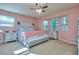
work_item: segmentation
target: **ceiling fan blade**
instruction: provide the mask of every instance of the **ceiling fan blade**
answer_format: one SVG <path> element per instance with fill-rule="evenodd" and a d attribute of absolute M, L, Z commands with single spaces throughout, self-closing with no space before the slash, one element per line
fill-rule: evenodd
<path fill-rule="evenodd" d="M 48 7 L 49 6 L 45 6 L 41 8 L 43 8 L 43 9 Z"/>
<path fill-rule="evenodd" d="M 42 10 L 42 12 L 47 12 L 44 10 Z"/>
<path fill-rule="evenodd" d="M 38 6 L 38 3 L 34 4 L 37 6 Z"/>
<path fill-rule="evenodd" d="M 42 6 L 39 4 L 37 3 L 35 4 L 37 8 L 41 8 Z"/>

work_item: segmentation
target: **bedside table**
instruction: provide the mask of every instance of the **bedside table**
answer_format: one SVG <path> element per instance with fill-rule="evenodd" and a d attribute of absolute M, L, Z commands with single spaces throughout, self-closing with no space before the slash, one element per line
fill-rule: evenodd
<path fill-rule="evenodd" d="M 49 38 L 52 39 L 53 39 L 57 40 L 58 38 L 58 32 L 54 31 L 53 32 L 49 34 Z"/>
<path fill-rule="evenodd" d="M 4 34 L 2 30 L 0 30 L 0 43 L 4 43 Z"/>
<path fill-rule="evenodd" d="M 6 32 L 5 35 L 5 43 L 12 41 L 18 40 L 17 39 L 17 37 L 16 32 Z"/>

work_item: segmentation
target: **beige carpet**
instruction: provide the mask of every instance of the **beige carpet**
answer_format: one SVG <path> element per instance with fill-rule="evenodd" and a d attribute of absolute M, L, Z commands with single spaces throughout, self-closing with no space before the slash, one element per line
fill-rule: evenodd
<path fill-rule="evenodd" d="M 0 44 L 0 55 L 14 55 L 14 53 L 13 52 L 22 48 L 24 47 L 19 43 L 17 42 L 10 42 L 12 43 Z"/>
<path fill-rule="evenodd" d="M 34 54 L 45 55 L 72 55 L 70 54 L 74 55 L 76 50 L 76 46 L 71 45 L 58 40 L 50 40 L 46 42 L 38 45 L 31 48 L 30 47 L 30 51 Z M 0 44 L 0 55 L 14 55 L 13 52 L 22 48 L 24 47 L 19 43 L 17 42 L 10 42 L 12 43 L 4 44 Z M 26 54 L 26 52 L 22 53 L 25 54 Z"/>
<path fill-rule="evenodd" d="M 35 54 L 44 55 L 75 55 L 76 50 L 76 46 L 68 44 L 64 42 L 57 40 L 50 40 L 46 42 L 31 48 L 30 51 Z"/>

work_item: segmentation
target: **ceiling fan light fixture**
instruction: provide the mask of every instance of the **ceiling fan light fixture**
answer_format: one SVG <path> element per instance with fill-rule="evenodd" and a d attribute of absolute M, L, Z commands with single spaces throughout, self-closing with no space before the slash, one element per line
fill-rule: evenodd
<path fill-rule="evenodd" d="M 37 14 L 38 13 L 41 13 L 42 11 L 42 9 L 36 9 Z"/>
<path fill-rule="evenodd" d="M 37 12 L 39 12 L 37 8 L 36 11 Z"/>

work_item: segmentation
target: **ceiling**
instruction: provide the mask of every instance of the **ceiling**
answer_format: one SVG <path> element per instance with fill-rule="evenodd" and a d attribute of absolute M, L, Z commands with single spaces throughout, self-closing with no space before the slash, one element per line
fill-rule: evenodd
<path fill-rule="evenodd" d="M 22 14 L 23 15 L 30 16 L 38 18 L 49 15 L 63 11 L 69 8 L 71 8 L 75 6 L 78 6 L 79 4 L 75 3 L 46 3 L 47 6 L 48 4 L 48 8 L 46 9 L 46 13 L 37 14 L 35 11 L 36 10 L 32 10 L 29 8 L 34 7 L 35 7 L 35 4 L 33 3 L 0 3 L 0 9 L 1 9 L 15 13 Z"/>

